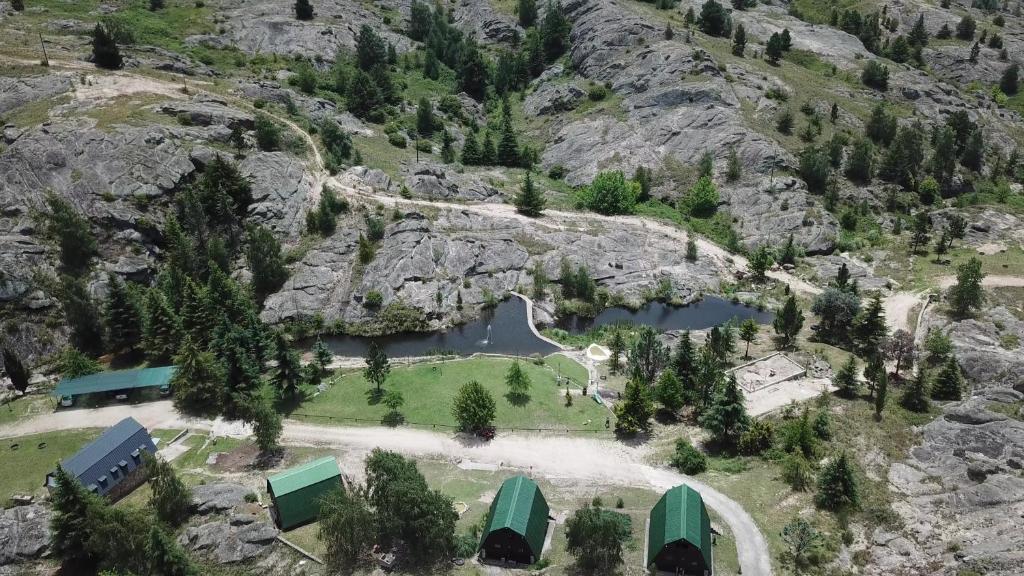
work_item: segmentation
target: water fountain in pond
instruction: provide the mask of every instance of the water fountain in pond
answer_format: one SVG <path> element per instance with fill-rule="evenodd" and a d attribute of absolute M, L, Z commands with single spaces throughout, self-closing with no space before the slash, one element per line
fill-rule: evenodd
<path fill-rule="evenodd" d="M 487 347 L 491 340 L 491 332 L 492 328 L 491 324 L 487 324 L 487 334 L 486 338 L 482 340 L 477 343 L 479 347 Z"/>

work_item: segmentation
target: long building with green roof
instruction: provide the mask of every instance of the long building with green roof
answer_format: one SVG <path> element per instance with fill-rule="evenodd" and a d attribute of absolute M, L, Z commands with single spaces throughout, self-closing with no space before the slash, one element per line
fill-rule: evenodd
<path fill-rule="evenodd" d="M 282 472 L 267 479 L 267 491 L 273 503 L 272 514 L 275 521 L 283 531 L 317 520 L 321 497 L 332 489 L 341 486 L 341 474 L 335 458 L 330 456 L 315 460 L 300 466 Z"/>
<path fill-rule="evenodd" d="M 549 507 L 539 488 L 534 481 L 524 476 L 514 476 L 504 482 L 492 502 L 480 545 L 480 556 L 482 560 L 528 565 L 533 564 L 540 560 L 547 532 L 549 516 Z"/>
<path fill-rule="evenodd" d="M 712 542 L 710 520 L 701 495 L 687 485 L 679 485 L 667 491 L 651 510 L 648 531 L 647 558 L 648 567 L 655 565 L 657 570 L 677 574 L 711 576 L 713 569 Z"/>

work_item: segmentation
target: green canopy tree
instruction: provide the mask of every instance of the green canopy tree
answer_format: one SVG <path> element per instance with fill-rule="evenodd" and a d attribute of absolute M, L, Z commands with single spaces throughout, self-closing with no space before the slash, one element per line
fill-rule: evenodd
<path fill-rule="evenodd" d="M 76 348 L 93 356 L 99 356 L 104 350 L 104 342 L 101 317 L 95 303 L 90 295 L 84 278 L 66 275 L 62 275 L 58 294 L 70 332 L 70 342 Z"/>
<path fill-rule="evenodd" d="M 89 517 L 105 505 L 101 497 L 88 491 L 81 483 L 58 464 L 55 476 L 55 485 L 51 493 L 52 514 L 50 523 L 51 535 L 51 553 L 57 558 L 70 565 L 81 563 L 87 565 L 95 561 L 88 545 L 92 530 Z"/>
<path fill-rule="evenodd" d="M 318 532 L 320 541 L 324 543 L 325 551 L 324 558 L 328 568 L 331 572 L 351 574 L 358 568 L 369 565 L 375 538 L 375 517 L 370 509 L 363 490 L 357 486 L 347 489 L 340 487 L 327 493 L 323 498 L 320 504 L 318 520 Z"/>
<path fill-rule="evenodd" d="M 376 393 L 381 395 L 382 387 L 390 372 L 390 363 L 383 349 L 375 342 L 371 342 L 368 349 L 366 359 L 366 366 L 363 371 L 364 378 L 376 386 Z"/>
<path fill-rule="evenodd" d="M 621 331 L 619 330 L 615 330 L 612 335 L 609 345 L 610 354 L 609 363 L 609 369 L 614 373 L 618 372 L 621 367 L 621 357 L 625 350 L 626 344 Z"/>
<path fill-rule="evenodd" d="M 759 325 L 753 318 L 749 318 L 740 323 L 739 333 L 740 339 L 746 343 L 744 358 L 749 358 L 749 345 L 756 340 L 759 330 Z"/>
<path fill-rule="evenodd" d="M 881 351 L 882 347 L 886 340 L 888 333 L 884 309 L 880 295 L 876 292 L 866 307 L 862 310 L 854 321 L 852 328 L 853 338 L 858 348 L 863 355 L 868 355 Z"/>
<path fill-rule="evenodd" d="M 88 220 L 77 211 L 69 202 L 52 192 L 48 192 L 45 197 L 44 234 L 55 241 L 59 250 L 59 254 L 62 270 L 70 275 L 81 275 L 89 269 L 93 258 L 97 253 L 97 244 Z"/>
<path fill-rule="evenodd" d="M 281 417 L 273 408 L 268 401 L 260 399 L 253 401 L 245 418 L 246 422 L 252 426 L 257 445 L 263 453 L 273 452 L 278 446 L 278 442 L 283 429 Z"/>
<path fill-rule="evenodd" d="M 576 567 L 585 574 L 610 574 L 615 572 L 615 568 L 622 563 L 623 542 L 629 538 L 629 530 L 619 517 L 618 513 L 594 506 L 576 510 L 572 516 L 565 521 L 567 550 L 575 559 Z"/>
<path fill-rule="evenodd" d="M 454 400 L 452 412 L 462 431 L 467 432 L 476 432 L 492 426 L 496 413 L 495 401 L 490 393 L 477 381 L 471 380 L 460 388 Z"/>

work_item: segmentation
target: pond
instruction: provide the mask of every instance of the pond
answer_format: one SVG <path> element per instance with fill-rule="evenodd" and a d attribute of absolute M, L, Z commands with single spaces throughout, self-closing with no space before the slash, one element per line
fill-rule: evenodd
<path fill-rule="evenodd" d="M 374 340 L 383 347 L 388 357 L 411 357 L 431 355 L 438 353 L 454 353 L 460 355 L 469 355 L 479 352 L 527 356 L 533 354 L 547 355 L 558 351 L 558 347 L 536 336 L 528 325 L 526 305 L 520 298 L 512 297 L 500 303 L 496 308 L 483 311 L 479 319 L 441 331 L 402 333 L 372 338 L 342 335 L 325 338 L 324 342 L 334 354 L 350 357 L 364 357 L 370 341 Z"/>
<path fill-rule="evenodd" d="M 413 357 L 447 353 L 469 355 L 479 352 L 527 356 L 533 354 L 547 355 L 559 350 L 556 346 L 538 337 L 528 325 L 526 305 L 520 298 L 512 297 L 500 303 L 495 309 L 484 311 L 479 319 L 443 331 L 402 333 L 372 338 L 344 335 L 325 337 L 324 341 L 333 354 L 348 357 L 364 357 L 371 340 L 383 346 L 388 357 Z M 698 303 L 678 307 L 652 302 L 636 311 L 620 308 L 607 309 L 594 318 L 576 317 L 560 320 L 556 326 L 573 333 L 580 333 L 595 327 L 625 322 L 641 325 L 649 325 L 660 331 L 689 329 L 700 330 L 719 325 L 735 317 L 741 320 L 752 318 L 762 324 L 770 322 L 773 314 L 715 297 L 706 297 Z"/>
<path fill-rule="evenodd" d="M 650 326 L 659 331 L 682 330 L 704 330 L 720 325 L 735 317 L 739 322 L 751 317 L 760 324 L 770 323 L 774 317 L 772 313 L 712 296 L 705 296 L 702 300 L 683 306 L 674 306 L 658 302 L 651 302 L 635 311 L 624 308 L 608 308 L 592 318 L 576 317 L 563 318 L 556 322 L 556 326 L 571 333 L 581 333 L 594 328 L 621 323 Z"/>

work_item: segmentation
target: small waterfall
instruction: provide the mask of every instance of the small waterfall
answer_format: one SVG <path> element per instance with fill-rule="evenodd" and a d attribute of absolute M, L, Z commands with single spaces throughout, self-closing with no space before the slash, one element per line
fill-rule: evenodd
<path fill-rule="evenodd" d="M 477 342 L 478 346 L 483 347 L 488 346 L 491 340 L 492 332 L 492 325 L 488 323 L 486 331 L 486 338 Z"/>

